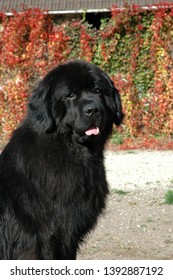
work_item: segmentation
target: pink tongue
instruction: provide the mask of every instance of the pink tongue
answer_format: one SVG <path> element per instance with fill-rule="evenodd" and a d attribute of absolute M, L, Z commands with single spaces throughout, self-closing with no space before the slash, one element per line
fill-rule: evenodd
<path fill-rule="evenodd" d="M 100 132 L 98 127 L 94 128 L 91 128 L 86 131 L 85 130 L 85 134 L 89 136 L 93 134 L 94 135 L 98 135 L 99 133 Z"/>

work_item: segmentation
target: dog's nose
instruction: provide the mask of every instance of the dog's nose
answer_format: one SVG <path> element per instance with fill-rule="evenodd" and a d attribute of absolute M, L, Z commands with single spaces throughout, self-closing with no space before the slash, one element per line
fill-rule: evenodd
<path fill-rule="evenodd" d="M 99 105 L 95 104 L 87 104 L 84 108 L 84 114 L 89 117 L 100 114 L 100 109 Z"/>

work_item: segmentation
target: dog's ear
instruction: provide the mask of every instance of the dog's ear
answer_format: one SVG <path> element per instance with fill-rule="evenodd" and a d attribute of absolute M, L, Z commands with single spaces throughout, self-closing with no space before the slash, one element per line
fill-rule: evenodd
<path fill-rule="evenodd" d="M 111 93 L 105 95 L 105 98 L 107 106 L 110 108 L 113 113 L 114 121 L 114 123 L 118 126 L 120 125 L 124 117 L 124 115 L 122 111 L 122 105 L 120 96 L 119 92 L 114 86 L 113 82 L 111 80 Z"/>
<path fill-rule="evenodd" d="M 52 114 L 52 96 L 51 89 L 48 82 L 48 84 L 46 84 L 43 79 L 37 87 L 33 92 L 30 99 L 28 108 L 30 116 L 30 117 L 35 123 L 34 125 L 42 132 L 50 133 L 54 131 L 56 127 L 55 121 Z"/>
<path fill-rule="evenodd" d="M 115 103 L 114 101 L 115 109 L 115 117 L 114 121 L 117 126 L 119 126 L 123 120 L 124 116 L 123 112 L 122 111 L 122 104 L 121 100 L 120 95 L 117 89 L 114 86 L 113 91 L 113 92 Z"/>

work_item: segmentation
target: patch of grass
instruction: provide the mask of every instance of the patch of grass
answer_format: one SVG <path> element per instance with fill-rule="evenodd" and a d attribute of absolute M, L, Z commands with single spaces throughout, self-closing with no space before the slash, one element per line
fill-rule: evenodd
<path fill-rule="evenodd" d="M 154 221 L 151 217 L 148 217 L 146 220 L 147 223 L 150 223 Z"/>
<path fill-rule="evenodd" d="M 110 140 L 111 144 L 115 144 L 120 145 L 118 144 L 123 144 L 124 141 L 122 135 L 117 132 L 118 131 L 113 131 L 113 133 Z"/>
<path fill-rule="evenodd" d="M 170 182 L 171 185 L 173 185 L 173 179 L 171 179 Z"/>
<path fill-rule="evenodd" d="M 133 150 L 129 150 L 125 153 L 130 154 L 137 154 L 137 152 Z"/>
<path fill-rule="evenodd" d="M 165 194 L 165 203 L 168 204 L 172 204 L 173 206 L 173 190 L 169 189 Z"/>
<path fill-rule="evenodd" d="M 115 189 L 114 188 L 113 193 L 120 195 L 125 195 L 129 193 L 130 192 L 119 189 Z"/>
<path fill-rule="evenodd" d="M 141 228 L 145 230 L 147 227 L 147 225 L 145 224 L 141 224 L 140 227 Z"/>

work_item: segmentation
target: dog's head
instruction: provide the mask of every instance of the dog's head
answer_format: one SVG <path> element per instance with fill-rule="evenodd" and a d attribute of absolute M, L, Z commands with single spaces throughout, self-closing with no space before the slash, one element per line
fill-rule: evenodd
<path fill-rule="evenodd" d="M 62 64 L 49 72 L 34 91 L 30 99 L 28 112 L 39 132 L 44 133 L 52 133 L 71 134 L 79 142 L 92 141 L 98 139 L 106 130 L 108 135 L 112 128 L 113 121 L 117 126 L 122 122 L 123 116 L 121 102 L 118 90 L 114 87 L 113 83 L 105 73 L 95 65 L 80 60 L 77 60 Z"/>

